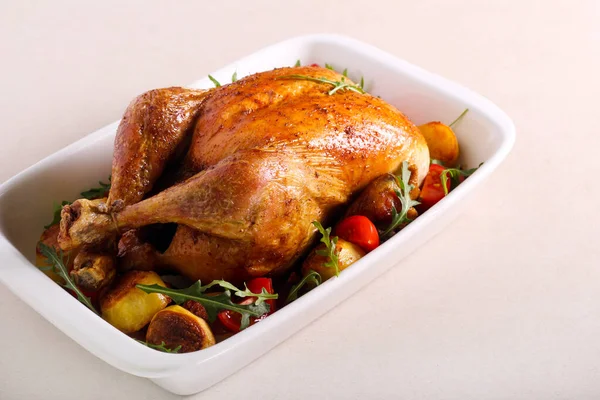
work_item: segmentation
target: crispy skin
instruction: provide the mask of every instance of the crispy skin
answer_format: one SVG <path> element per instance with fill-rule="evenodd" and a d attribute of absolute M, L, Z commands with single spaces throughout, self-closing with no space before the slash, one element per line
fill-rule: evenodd
<path fill-rule="evenodd" d="M 118 232 L 155 223 L 178 222 L 179 227 L 169 249 L 158 256 L 159 262 L 177 270 L 189 278 L 206 280 L 222 278 L 237 281 L 284 270 L 306 251 L 315 232 L 312 220 L 323 221 L 376 177 L 396 170 L 404 159 L 415 165 L 415 179 L 421 181 L 427 173 L 429 158 L 426 142 L 416 127 L 399 111 L 382 100 L 367 94 L 344 91 L 329 96 L 330 85 L 285 77 L 293 73 L 339 80 L 342 76 L 330 70 L 312 67 L 279 69 L 250 76 L 233 84 L 215 89 L 203 102 L 184 168 L 191 178 L 160 193 L 113 214 L 113 224 L 95 224 L 103 219 L 83 213 L 62 227 L 65 248 L 74 243 L 101 241 Z M 82 210 L 95 210 L 84 204 L 76 207 Z"/>
<path fill-rule="evenodd" d="M 177 152 L 179 146 L 191 131 L 198 115 L 201 105 L 209 91 L 174 87 L 165 89 L 151 90 L 135 98 L 128 107 L 120 123 L 115 140 L 112 170 L 112 183 L 107 204 L 117 210 L 126 205 L 138 202 L 151 190 L 155 182 L 161 175 L 167 163 Z"/>

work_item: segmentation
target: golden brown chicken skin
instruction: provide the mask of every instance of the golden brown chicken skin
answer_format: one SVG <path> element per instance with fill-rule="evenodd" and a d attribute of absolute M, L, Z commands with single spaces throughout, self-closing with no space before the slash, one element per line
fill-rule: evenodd
<path fill-rule="evenodd" d="M 173 269 L 192 279 L 225 279 L 236 281 L 285 270 L 307 250 L 315 233 L 312 220 L 324 221 L 375 178 L 398 169 L 404 160 L 416 166 L 416 180 L 421 181 L 427 173 L 429 158 L 426 142 L 416 127 L 399 111 L 379 98 L 351 91 L 339 91 L 330 96 L 331 85 L 288 77 L 293 74 L 340 80 L 342 76 L 331 70 L 314 67 L 278 69 L 249 76 L 233 84 L 214 89 L 202 100 L 190 147 L 182 169 L 190 178 L 155 195 L 110 214 L 102 214 L 102 206 L 94 207 L 81 200 L 64 209 L 61 224 L 61 246 L 66 249 L 113 238 L 126 230 L 158 223 L 177 223 L 179 227 L 168 249 L 146 258 Z M 119 158 L 139 157 L 140 149 L 129 149 L 134 155 L 122 151 L 114 163 L 125 162 Z M 143 170 L 129 169 L 128 175 L 144 174 Z"/>

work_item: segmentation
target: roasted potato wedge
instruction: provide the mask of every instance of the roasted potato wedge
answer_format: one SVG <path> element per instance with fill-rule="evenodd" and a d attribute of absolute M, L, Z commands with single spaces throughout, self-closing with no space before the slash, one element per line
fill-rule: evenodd
<path fill-rule="evenodd" d="M 324 244 L 321 244 L 314 249 L 312 251 L 304 262 L 301 269 L 303 275 L 307 275 L 311 269 L 317 272 L 321 275 L 323 281 L 335 276 L 335 268 L 323 266 L 329 261 L 328 257 L 317 254 L 317 251 L 322 250 L 326 248 Z M 336 252 L 338 255 L 338 263 L 340 272 L 361 258 L 366 254 L 360 247 L 352 243 L 339 238 L 336 245 Z"/>
<path fill-rule="evenodd" d="M 209 347 L 216 343 L 214 336 L 207 322 L 203 319 L 195 315 L 191 312 L 178 305 L 172 305 L 158 312 L 152 319 L 148 327 L 146 337 L 146 341 L 151 344 L 160 345 L 164 343 L 165 347 L 172 349 L 177 348 L 181 346 L 178 352 L 182 353 L 195 351 Z"/>
<path fill-rule="evenodd" d="M 440 122 L 430 122 L 418 127 L 425 139 L 429 148 L 430 158 L 441 161 L 445 165 L 449 167 L 455 166 L 458 160 L 459 154 L 459 145 L 456 136 L 450 127 Z"/>
<path fill-rule="evenodd" d="M 105 320 L 123 332 L 127 333 L 131 333 L 139 330 L 149 323 L 156 313 L 165 308 L 170 302 L 170 298 L 162 294 L 155 293 L 149 294 L 137 288 L 136 285 L 141 284 L 150 285 L 157 284 L 161 286 L 166 286 L 158 274 L 151 271 L 130 271 L 121 277 L 107 292 L 100 300 L 100 305 L 102 316 Z"/>

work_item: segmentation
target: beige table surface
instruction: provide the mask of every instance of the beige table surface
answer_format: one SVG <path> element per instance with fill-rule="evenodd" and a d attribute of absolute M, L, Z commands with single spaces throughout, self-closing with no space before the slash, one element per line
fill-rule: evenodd
<path fill-rule="evenodd" d="M 598 1 L 375 1 L 182 1 L 174 2 L 134 1 L 60 2 L 1 1 L 0 8 L 0 166 L 0 183 L 35 162 L 104 125 L 118 119 L 131 97 L 150 88 L 185 84 L 263 46 L 301 33 L 336 32 L 353 36 L 463 84 L 492 99 L 513 118 L 519 135 L 513 152 L 473 200 L 468 210 L 450 227 L 378 280 L 249 366 L 194 398 L 209 399 L 329 398 L 334 399 L 600 399 L 600 159 L 600 7 Z M 0 285 L 0 399 L 166 399 L 174 397 L 148 381 L 118 371 L 86 352 Z"/>

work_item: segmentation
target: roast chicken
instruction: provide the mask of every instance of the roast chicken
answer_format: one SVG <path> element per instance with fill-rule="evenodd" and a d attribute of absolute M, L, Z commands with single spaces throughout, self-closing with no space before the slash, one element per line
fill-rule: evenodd
<path fill-rule="evenodd" d="M 59 243 L 63 250 L 86 248 L 118 249 L 118 261 L 122 269 L 169 269 L 195 280 L 224 279 L 237 283 L 253 277 L 282 273 L 306 253 L 317 233 L 311 221 L 326 222 L 374 179 L 396 171 L 404 160 L 408 161 L 419 184 L 428 172 L 429 150 L 419 130 L 399 111 L 378 97 L 349 90 L 340 90 L 330 95 L 331 84 L 297 78 L 301 76 L 341 81 L 343 76 L 331 70 L 317 67 L 279 68 L 249 76 L 234 83 L 208 90 L 173 88 L 153 90 L 139 96 L 128 107 L 117 131 L 112 169 L 112 185 L 107 199 L 80 200 L 62 208 Z M 145 238 L 144 228 L 172 226 L 175 233 L 162 250 Z"/>

